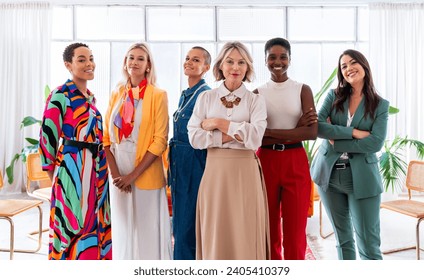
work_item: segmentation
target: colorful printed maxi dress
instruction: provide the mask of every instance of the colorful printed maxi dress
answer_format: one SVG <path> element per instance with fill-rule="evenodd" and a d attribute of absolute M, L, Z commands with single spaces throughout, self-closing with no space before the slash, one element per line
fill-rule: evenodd
<path fill-rule="evenodd" d="M 90 91 L 88 99 L 80 92 L 72 81 L 68 80 L 65 84 L 52 91 L 47 101 L 44 113 L 40 134 L 40 152 L 43 170 L 54 170 L 54 180 L 51 200 L 50 225 L 49 259 L 111 259 L 112 255 L 110 208 L 108 186 L 108 169 L 105 152 L 101 149 L 94 158 L 89 149 L 80 149 L 74 146 L 62 145 L 61 138 L 71 140 L 95 143 L 102 143 L 103 133 L 102 116 L 94 104 L 95 100 Z"/>

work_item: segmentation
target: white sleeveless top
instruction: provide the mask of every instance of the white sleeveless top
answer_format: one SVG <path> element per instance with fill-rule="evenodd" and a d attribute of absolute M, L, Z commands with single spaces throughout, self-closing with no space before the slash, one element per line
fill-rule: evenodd
<path fill-rule="evenodd" d="M 291 129 L 295 128 L 302 114 L 301 91 L 303 84 L 290 79 L 289 79 L 279 84 L 271 80 L 258 88 L 259 94 L 265 97 L 267 109 L 267 128 L 272 129 Z"/>

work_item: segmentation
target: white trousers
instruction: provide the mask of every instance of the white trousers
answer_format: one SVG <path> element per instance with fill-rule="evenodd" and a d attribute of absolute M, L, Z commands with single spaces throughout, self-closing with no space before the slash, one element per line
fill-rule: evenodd
<path fill-rule="evenodd" d="M 110 189 L 112 228 L 112 251 L 114 260 L 167 260 L 172 259 L 172 251 L 171 228 L 165 187 L 155 190 L 141 190 L 134 186 L 131 193 L 126 193 L 121 191 L 113 185 L 112 180 L 110 180 Z M 135 147 L 132 143 L 124 142 L 118 145 L 113 145 L 111 150 L 114 155 L 121 175 L 128 174 L 134 169 Z"/>

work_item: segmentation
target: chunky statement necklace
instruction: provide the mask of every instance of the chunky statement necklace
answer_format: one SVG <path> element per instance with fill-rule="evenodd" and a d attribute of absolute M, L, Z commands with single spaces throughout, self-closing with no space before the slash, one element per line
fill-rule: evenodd
<path fill-rule="evenodd" d="M 236 97 L 235 100 L 231 101 L 228 101 L 225 96 L 224 96 L 220 98 L 221 101 L 224 106 L 229 109 L 233 108 L 235 106 L 239 105 L 239 104 L 241 100 L 241 98 L 240 97 Z"/>

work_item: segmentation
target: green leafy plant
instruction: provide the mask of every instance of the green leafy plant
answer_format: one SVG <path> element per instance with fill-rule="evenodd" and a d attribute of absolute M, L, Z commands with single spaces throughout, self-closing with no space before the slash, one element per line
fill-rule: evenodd
<path fill-rule="evenodd" d="M 404 159 L 404 152 L 405 148 L 409 148 L 413 147 L 416 149 L 416 153 L 419 159 L 422 159 L 424 156 L 424 143 L 420 141 L 408 138 L 407 136 L 403 137 L 398 135 L 392 140 L 386 140 L 384 144 L 382 153 L 380 157 L 380 170 L 383 178 L 383 182 L 384 186 L 386 192 L 390 190 L 394 193 L 396 191 L 401 191 L 403 186 L 404 181 L 408 164 Z"/>
<path fill-rule="evenodd" d="M 8 179 L 8 184 L 12 184 L 14 180 L 14 168 L 16 161 L 20 160 L 24 163 L 26 162 L 26 158 L 29 153 L 33 153 L 38 152 L 39 140 L 37 139 L 27 137 L 25 140 L 28 144 L 22 148 L 20 152 L 15 154 L 12 159 L 10 163 L 6 168 L 6 172 Z M 31 116 L 26 116 L 22 121 L 20 125 L 20 129 L 30 126 L 35 125 L 41 125 L 41 120 L 35 118 Z M 45 101 L 50 93 L 50 89 L 48 85 L 46 85 L 44 91 L 44 98 Z"/>

